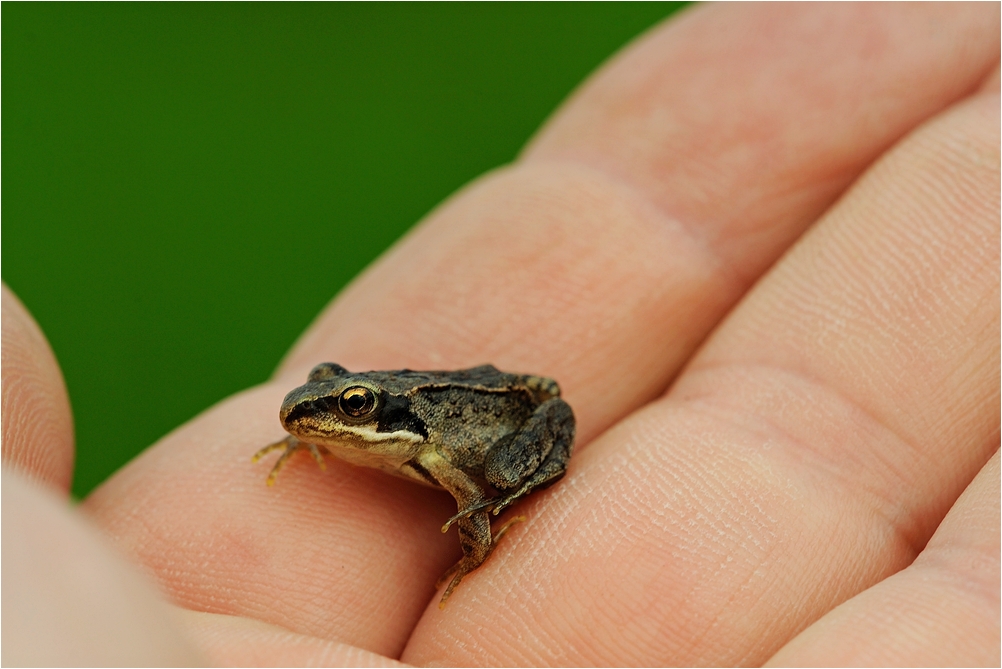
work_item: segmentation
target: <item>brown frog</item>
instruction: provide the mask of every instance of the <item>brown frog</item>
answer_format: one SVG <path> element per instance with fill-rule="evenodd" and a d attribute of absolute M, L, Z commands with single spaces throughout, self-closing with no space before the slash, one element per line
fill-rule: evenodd
<path fill-rule="evenodd" d="M 443 525 L 443 533 L 454 523 L 458 526 L 463 558 L 440 578 L 438 587 L 452 577 L 440 601 L 440 609 L 464 576 L 483 564 L 509 526 L 525 517 L 514 518 L 492 534 L 489 513 L 496 515 L 517 500 L 562 478 L 572 451 L 576 420 L 569 405 L 561 399 L 557 382 L 543 377 L 502 372 L 490 365 L 455 371 L 375 371 L 355 374 L 334 363 L 323 363 L 311 370 L 306 384 L 291 391 L 283 401 L 279 418 L 290 436 L 257 452 L 254 461 L 274 450 L 284 450 L 267 479 L 271 486 L 280 469 L 297 450 L 307 450 L 323 468 L 323 452 L 353 464 L 372 467 L 449 492 L 457 500 L 458 512 Z"/>

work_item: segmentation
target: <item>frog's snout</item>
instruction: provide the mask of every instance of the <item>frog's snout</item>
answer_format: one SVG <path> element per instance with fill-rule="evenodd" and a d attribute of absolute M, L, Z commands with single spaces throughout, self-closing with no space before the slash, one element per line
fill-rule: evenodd
<path fill-rule="evenodd" d="M 287 394 L 280 409 L 279 416 L 282 425 L 287 429 L 300 419 L 322 415 L 330 411 L 329 403 L 326 397 L 322 396 L 318 397 L 315 388 L 299 387 Z"/>
<path fill-rule="evenodd" d="M 280 420 L 283 426 L 287 425 L 289 416 L 295 409 L 301 398 L 300 388 L 297 388 L 287 394 L 282 403 L 279 413 Z"/>
<path fill-rule="evenodd" d="M 297 389 L 287 395 L 279 412 L 279 419 L 286 430 L 292 432 L 291 428 L 303 421 L 314 424 L 318 421 L 323 421 L 334 413 L 337 400 L 331 397 L 327 389 L 308 384 Z"/>
<path fill-rule="evenodd" d="M 288 417 L 295 407 L 295 405 L 287 402 L 283 402 L 279 412 L 280 421 L 283 427 L 288 427 Z"/>

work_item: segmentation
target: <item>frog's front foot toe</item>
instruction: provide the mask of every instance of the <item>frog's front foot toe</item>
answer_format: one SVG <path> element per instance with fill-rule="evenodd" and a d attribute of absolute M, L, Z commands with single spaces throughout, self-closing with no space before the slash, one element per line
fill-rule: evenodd
<path fill-rule="evenodd" d="M 448 584 L 439 602 L 438 607 L 440 610 L 444 610 L 447 601 L 464 576 L 471 572 L 477 566 L 471 566 L 470 561 L 464 558 L 457 563 L 440 577 L 436 583 L 436 589 L 447 583 Z"/>
<path fill-rule="evenodd" d="M 445 583 L 450 581 L 459 568 L 463 565 L 463 560 L 460 560 L 438 578 L 435 584 L 435 589 L 441 588 Z"/>
<path fill-rule="evenodd" d="M 252 457 L 252 462 L 258 462 L 262 457 L 275 450 L 284 450 L 269 474 L 266 482 L 268 486 L 273 486 L 279 472 L 295 452 L 302 449 L 307 449 L 323 471 L 326 467 L 320 449 L 315 445 L 302 442 L 290 434 L 285 438 L 262 448 Z"/>

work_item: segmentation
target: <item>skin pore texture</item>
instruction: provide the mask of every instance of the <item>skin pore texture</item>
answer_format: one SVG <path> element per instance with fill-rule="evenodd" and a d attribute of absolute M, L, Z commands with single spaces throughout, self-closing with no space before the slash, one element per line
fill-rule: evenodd
<path fill-rule="evenodd" d="M 12 544 L 47 557 L 47 569 L 67 582 L 107 583 L 106 587 L 49 589 L 41 581 L 4 594 L 3 663 L 261 664 L 658 665 L 999 664 L 999 5 L 968 5 L 705 5 L 689 9 L 626 48 L 589 79 L 544 126 L 515 163 L 480 178 L 445 202 L 331 302 L 288 354 L 272 381 L 223 401 L 160 440 L 71 511 L 64 502 L 72 451 L 71 424 L 58 367 L 23 307 L 6 293 L 3 300 L 4 586 L 33 561 L 12 562 Z M 272 489 L 249 457 L 284 434 L 274 417 L 284 395 L 317 363 L 334 360 L 350 369 L 455 369 L 485 363 L 555 378 L 579 420 L 575 453 L 564 480 L 501 514 L 527 516 L 439 611 L 434 581 L 459 556 L 455 537 L 438 532 L 455 507 L 450 496 L 377 472 L 330 461 L 324 473 L 305 455 L 290 462 Z M 97 593 L 114 591 L 105 634 L 149 640 L 131 655 L 102 657 L 87 641 Z M 59 618 L 60 644 L 39 625 L 10 626 L 29 601 L 39 603 L 30 621 Z M 60 531 L 61 549 L 45 538 Z"/>

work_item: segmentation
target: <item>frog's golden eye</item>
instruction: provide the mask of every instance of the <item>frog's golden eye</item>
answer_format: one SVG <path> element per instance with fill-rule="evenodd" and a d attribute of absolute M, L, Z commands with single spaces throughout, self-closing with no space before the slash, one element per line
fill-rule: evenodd
<path fill-rule="evenodd" d="M 348 416 L 357 418 L 362 417 L 369 413 L 373 410 L 375 403 L 375 398 L 373 394 L 369 389 L 362 387 L 353 387 L 344 391 L 339 398 L 339 408 Z"/>

